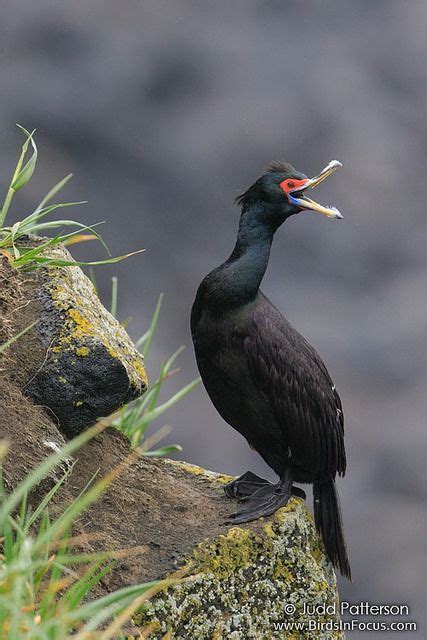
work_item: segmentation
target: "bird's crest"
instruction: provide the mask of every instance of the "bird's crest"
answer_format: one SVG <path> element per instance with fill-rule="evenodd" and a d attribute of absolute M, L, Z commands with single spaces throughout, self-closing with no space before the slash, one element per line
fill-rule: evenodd
<path fill-rule="evenodd" d="M 241 206 L 243 206 L 248 195 L 249 189 L 247 189 L 247 190 L 239 194 L 235 197 L 235 201 L 236 205 Z"/>
<path fill-rule="evenodd" d="M 267 173 L 277 173 L 288 174 L 292 175 L 296 170 L 290 163 L 282 161 L 273 161 L 267 168 Z M 238 206 L 243 206 L 250 196 L 252 192 L 256 187 L 256 181 L 253 185 L 243 192 L 236 197 L 235 201 Z"/>
<path fill-rule="evenodd" d="M 296 170 L 295 169 L 290 163 L 282 161 L 274 161 L 268 166 L 267 171 L 269 173 L 282 173 L 291 174 L 295 172 Z"/>

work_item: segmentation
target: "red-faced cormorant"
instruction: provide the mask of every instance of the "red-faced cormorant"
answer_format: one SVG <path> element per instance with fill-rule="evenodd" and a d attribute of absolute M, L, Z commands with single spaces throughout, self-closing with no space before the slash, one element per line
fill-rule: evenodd
<path fill-rule="evenodd" d="M 198 289 L 191 316 L 191 328 L 197 362 L 204 385 L 213 403 L 223 418 L 246 438 L 250 446 L 257 451 L 281 479 L 275 485 L 248 471 L 225 487 L 226 496 L 239 498 L 239 509 L 229 517 L 237 524 L 273 514 L 278 508 L 286 504 L 292 493 L 306 497 L 302 490 L 292 486 L 293 481 L 313 484 L 315 523 L 322 536 L 329 559 L 346 577 L 351 578 L 335 483 L 336 475 L 344 476 L 346 465 L 344 442 L 344 422 L 341 401 L 324 363 L 316 351 L 290 324 L 259 288 L 267 266 L 274 233 L 288 217 L 306 210 L 318 212 L 335 219 L 343 217 L 336 208 L 323 206 L 307 197 L 306 191 L 316 186 L 342 165 L 333 160 L 317 177 L 310 179 L 286 163 L 273 163 L 265 174 L 236 200 L 242 209 L 236 244 L 230 258 L 205 277 Z"/>

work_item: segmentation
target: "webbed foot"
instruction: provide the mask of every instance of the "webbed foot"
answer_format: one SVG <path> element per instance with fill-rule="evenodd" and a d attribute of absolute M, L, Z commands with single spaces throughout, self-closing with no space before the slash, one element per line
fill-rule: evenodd
<path fill-rule="evenodd" d="M 231 498 L 242 499 L 251 495 L 260 488 L 272 484 L 268 481 L 258 476 L 250 471 L 248 471 L 224 486 L 224 491 L 227 497 Z"/>
<path fill-rule="evenodd" d="M 240 505 L 238 511 L 230 515 L 229 519 L 232 523 L 237 524 L 251 521 L 263 517 L 271 515 L 281 507 L 285 506 L 292 495 L 306 499 L 306 494 L 302 489 L 293 486 L 291 480 L 285 479 L 275 484 L 271 483 L 256 476 L 248 472 L 233 482 L 237 483 L 231 490 L 235 492 L 231 497 L 241 497 L 235 495 L 242 487 L 242 491 L 246 491 L 251 488 L 254 489 L 251 493 L 243 495 L 239 501 Z M 258 480 L 253 480 L 248 474 L 249 474 Z M 238 482 L 242 479 L 242 483 Z"/>

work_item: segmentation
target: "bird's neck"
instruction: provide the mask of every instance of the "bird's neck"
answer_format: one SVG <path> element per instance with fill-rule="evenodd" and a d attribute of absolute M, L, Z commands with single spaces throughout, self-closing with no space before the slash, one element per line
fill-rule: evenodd
<path fill-rule="evenodd" d="M 274 231 L 258 221 L 252 211 L 241 217 L 236 243 L 232 253 L 226 262 L 218 268 L 221 280 L 225 305 L 228 303 L 234 306 L 241 306 L 253 300 L 258 293 L 261 282 L 267 268 Z"/>

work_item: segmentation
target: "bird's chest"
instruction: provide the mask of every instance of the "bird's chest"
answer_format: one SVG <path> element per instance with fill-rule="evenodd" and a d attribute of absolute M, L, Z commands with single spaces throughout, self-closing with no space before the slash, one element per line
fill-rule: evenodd
<path fill-rule="evenodd" d="M 223 417 L 239 430 L 238 424 L 243 416 L 251 415 L 254 420 L 263 402 L 259 397 L 259 392 L 254 383 L 244 349 L 242 332 L 239 318 L 228 317 L 226 321 L 217 321 L 210 319 L 207 323 L 202 322 L 193 336 L 197 363 L 204 384 L 214 404 Z"/>
<path fill-rule="evenodd" d="M 212 378 L 217 378 L 219 374 L 224 379 L 231 381 L 246 368 L 242 339 L 239 334 L 237 322 L 233 318 L 221 319 L 213 318 L 207 315 L 202 319 L 193 335 L 194 344 L 197 361 L 204 382 Z"/>

